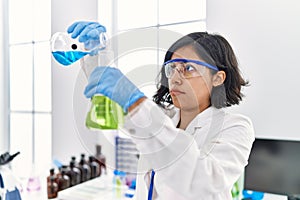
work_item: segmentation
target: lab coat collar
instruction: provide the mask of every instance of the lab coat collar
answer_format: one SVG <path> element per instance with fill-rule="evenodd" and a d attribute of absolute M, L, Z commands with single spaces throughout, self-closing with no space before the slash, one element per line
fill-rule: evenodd
<path fill-rule="evenodd" d="M 219 114 L 224 112 L 224 110 L 222 109 L 217 109 L 216 107 L 212 106 L 209 107 L 197 115 L 190 123 L 186 129 L 186 132 L 193 134 L 196 131 L 194 130 L 202 128 L 204 125 L 208 123 L 212 120 L 213 116 L 219 115 Z M 172 118 L 173 123 L 176 127 L 178 125 L 180 118 L 180 109 L 176 108 L 174 108 L 175 112 L 175 114 Z"/>

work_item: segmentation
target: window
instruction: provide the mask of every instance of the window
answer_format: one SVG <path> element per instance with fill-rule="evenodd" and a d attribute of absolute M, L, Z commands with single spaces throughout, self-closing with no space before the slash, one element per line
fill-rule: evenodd
<path fill-rule="evenodd" d="M 9 146 L 12 153 L 19 151 L 22 153 L 12 163 L 12 167 L 15 173 L 21 177 L 28 176 L 34 162 L 36 169 L 43 169 L 48 167 L 51 161 L 51 87 L 51 58 L 49 42 L 51 31 L 51 0 L 45 0 L 41 1 L 37 0 L 7 0 L 8 10 L 8 28 L 9 54 L 9 70 L 9 113 L 10 117 L 9 132 L 10 137 Z"/>
<path fill-rule="evenodd" d="M 157 75 L 164 58 L 166 51 L 170 46 L 173 43 L 182 36 L 187 33 L 206 30 L 206 0 L 188 0 L 183 2 L 178 0 L 172 1 L 157 0 L 148 2 L 136 0 L 123 0 L 113 4 L 115 13 L 112 14 L 116 20 L 113 20 L 113 26 L 112 30 L 116 30 L 114 34 L 118 36 L 117 52 L 118 60 L 118 67 L 135 83 L 151 98 L 155 90 L 155 79 Z M 132 5 L 133 9 L 128 9 L 128 5 Z M 147 70 L 147 74 L 143 73 Z M 100 18 L 103 19 L 105 15 Z M 136 79 L 137 75 L 139 80 Z M 140 71 L 140 74 L 136 74 Z M 132 74 L 136 75 L 130 76 Z"/>

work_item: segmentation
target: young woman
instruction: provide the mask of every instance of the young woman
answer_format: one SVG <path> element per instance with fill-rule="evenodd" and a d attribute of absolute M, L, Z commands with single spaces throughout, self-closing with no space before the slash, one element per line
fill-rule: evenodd
<path fill-rule="evenodd" d="M 136 199 L 140 200 L 145 199 L 209 200 L 231 200 L 231 190 L 233 185 L 241 175 L 248 159 L 254 138 L 254 133 L 251 121 L 246 117 L 241 115 L 228 113 L 222 108 L 237 104 L 242 100 L 241 87 L 248 84 L 240 75 L 236 57 L 229 43 L 222 36 L 203 32 L 197 32 L 186 35 L 174 43 L 166 53 L 157 92 L 152 100 L 146 98 L 144 94 L 117 69 L 106 66 L 97 67 L 89 77 L 89 82 L 85 90 L 85 96 L 89 98 L 98 93 L 105 95 L 120 104 L 127 114 L 125 127 L 140 152 L 137 180 Z M 76 22 L 68 28 L 73 37 L 86 38 L 92 37 L 92 32 L 103 31 L 93 24 L 86 22 Z"/>

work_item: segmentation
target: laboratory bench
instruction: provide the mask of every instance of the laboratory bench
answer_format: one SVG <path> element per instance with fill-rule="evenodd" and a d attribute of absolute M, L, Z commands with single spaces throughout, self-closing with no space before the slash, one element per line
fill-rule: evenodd
<path fill-rule="evenodd" d="M 82 183 L 58 192 L 57 198 L 51 199 L 56 200 L 117 200 L 115 199 L 122 200 L 128 200 L 132 198 L 125 197 L 125 193 L 129 191 L 127 186 L 121 186 L 117 187 L 113 185 L 113 175 L 101 175 L 101 176 Z M 34 192 L 30 192 L 24 191 L 21 193 L 22 197 L 22 200 L 48 200 L 46 184 L 41 187 L 39 191 Z"/>
<path fill-rule="evenodd" d="M 112 172 L 107 174 L 104 174 L 99 177 L 90 180 L 58 192 L 58 197 L 52 200 L 129 200 L 132 198 L 125 197 L 125 193 L 129 191 L 127 186 L 118 187 L 118 188 L 113 185 L 113 176 Z M 24 191 L 20 194 L 22 194 L 22 200 L 48 200 L 47 196 L 47 192 L 46 183 L 41 182 L 41 189 L 36 192 L 30 192 Z M 285 196 L 266 193 L 265 192 L 263 200 L 286 200 L 289 199 Z"/>

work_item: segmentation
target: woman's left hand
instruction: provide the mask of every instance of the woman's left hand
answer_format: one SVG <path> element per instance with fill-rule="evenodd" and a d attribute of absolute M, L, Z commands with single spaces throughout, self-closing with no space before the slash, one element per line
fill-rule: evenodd
<path fill-rule="evenodd" d="M 74 22 L 74 23 L 68 27 L 67 32 L 72 35 L 70 36 L 73 38 L 77 38 L 78 36 L 78 41 L 84 43 L 86 49 L 92 49 L 99 45 L 101 41 L 100 40 L 100 34 L 106 32 L 106 30 L 105 26 L 102 25 L 97 22 L 81 21 Z"/>
<path fill-rule="evenodd" d="M 145 97 L 144 93 L 139 90 L 119 69 L 112 67 L 100 67 L 95 68 L 89 77 L 88 84 L 85 89 L 84 93 L 87 98 L 90 98 L 96 94 L 101 94 L 108 97 L 119 104 L 126 113 L 129 107 L 139 100 L 140 98 Z"/>

